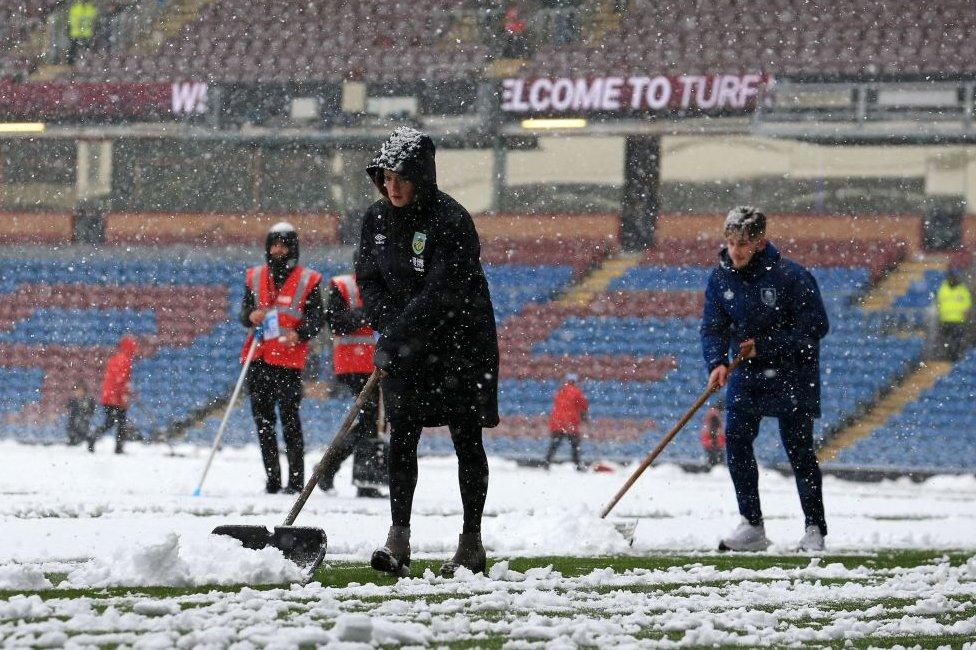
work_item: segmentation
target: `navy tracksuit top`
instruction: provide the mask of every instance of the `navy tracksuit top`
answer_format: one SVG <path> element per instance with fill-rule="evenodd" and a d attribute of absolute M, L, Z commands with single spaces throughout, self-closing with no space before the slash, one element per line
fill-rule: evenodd
<path fill-rule="evenodd" d="M 816 280 L 805 267 L 783 257 L 772 244 L 768 244 L 742 269 L 735 269 L 725 249 L 721 251 L 719 264 L 710 275 L 705 294 L 704 312 L 700 331 L 703 354 L 709 372 L 720 364 L 728 364 L 730 351 L 736 355 L 740 342 L 755 339 L 757 356 L 742 363 L 729 377 L 726 407 L 731 411 L 742 411 L 764 416 L 804 415 L 815 418 L 820 416 L 819 342 L 829 331 L 828 319 Z"/>

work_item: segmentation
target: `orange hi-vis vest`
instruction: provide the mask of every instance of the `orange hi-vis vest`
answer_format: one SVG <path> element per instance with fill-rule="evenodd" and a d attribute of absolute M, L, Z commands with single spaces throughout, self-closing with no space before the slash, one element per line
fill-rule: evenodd
<path fill-rule="evenodd" d="M 371 374 L 374 369 L 374 359 L 375 345 L 374 330 L 367 325 L 351 333 L 343 335 L 333 335 L 333 359 L 334 371 L 336 375 L 347 374 Z M 351 308 L 360 309 L 364 306 L 357 283 L 354 275 L 342 275 L 331 278 L 330 284 L 337 288 Z"/>
<path fill-rule="evenodd" d="M 267 265 L 248 268 L 246 277 L 248 289 L 254 294 L 257 302 L 256 308 L 266 310 L 277 309 L 280 327 L 284 328 L 295 329 L 301 324 L 307 299 L 313 289 L 321 280 L 322 276 L 318 272 L 297 266 L 290 273 L 281 289 L 276 291 Z M 293 345 L 288 345 L 275 340 L 261 341 L 256 348 L 254 359 L 259 359 L 271 365 L 297 369 L 304 369 L 308 351 L 308 341 L 300 341 Z M 241 355 L 241 362 L 244 362 L 253 337 L 253 330 L 246 339 Z"/>

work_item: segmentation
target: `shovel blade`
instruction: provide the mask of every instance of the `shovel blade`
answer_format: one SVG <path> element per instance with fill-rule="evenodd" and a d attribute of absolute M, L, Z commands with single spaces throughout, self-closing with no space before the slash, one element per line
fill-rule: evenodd
<path fill-rule="evenodd" d="M 281 550 L 285 557 L 304 567 L 320 563 L 327 545 L 327 537 L 323 529 L 312 527 L 290 526 L 276 526 L 271 536 L 271 545 Z"/>
<path fill-rule="evenodd" d="M 327 546 L 327 536 L 321 528 L 292 526 L 277 526 L 273 532 L 262 526 L 248 525 L 220 525 L 213 530 L 212 534 L 229 536 L 242 542 L 244 547 L 254 550 L 272 547 L 281 551 L 284 557 L 294 562 L 302 568 L 306 575 L 301 584 L 307 584 L 314 576 L 315 572 L 323 562 Z"/>
<path fill-rule="evenodd" d="M 222 525 L 215 528 L 211 533 L 217 535 L 225 535 L 241 541 L 244 547 L 253 550 L 259 550 L 267 547 L 272 542 L 272 535 L 266 527 L 254 525 Z"/>

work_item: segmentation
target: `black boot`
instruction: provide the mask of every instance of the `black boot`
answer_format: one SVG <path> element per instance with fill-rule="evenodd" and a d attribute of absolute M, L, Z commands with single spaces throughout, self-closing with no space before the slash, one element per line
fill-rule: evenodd
<path fill-rule="evenodd" d="M 411 528 L 402 526 L 391 526 L 385 546 L 374 551 L 371 560 L 371 565 L 375 570 L 383 572 L 399 577 L 405 577 L 409 575 L 410 556 L 411 550 L 409 540 Z"/>
<path fill-rule="evenodd" d="M 462 566 L 469 569 L 474 573 L 486 573 L 486 553 L 481 540 L 480 532 L 476 533 L 460 534 L 458 547 L 452 559 L 441 566 L 440 575 L 447 578 L 453 577 L 457 569 Z"/>
<path fill-rule="evenodd" d="M 334 473 L 325 473 L 318 479 L 317 484 L 318 488 L 324 492 L 329 493 L 335 491 L 334 482 Z"/>

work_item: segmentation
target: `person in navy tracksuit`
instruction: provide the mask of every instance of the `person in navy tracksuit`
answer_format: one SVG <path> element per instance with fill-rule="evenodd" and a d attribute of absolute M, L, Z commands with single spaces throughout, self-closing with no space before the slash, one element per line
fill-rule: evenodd
<path fill-rule="evenodd" d="M 777 249 L 765 239 L 766 219 L 762 212 L 748 206 L 734 208 L 725 220 L 725 246 L 720 254 L 720 261 L 709 277 L 700 332 L 704 358 L 709 372 L 709 385 L 727 386 L 727 461 L 743 520 L 739 527 L 719 545 L 722 550 L 764 550 L 770 543 L 765 534 L 758 490 L 758 470 L 753 448 L 762 416 L 778 417 L 781 438 L 792 466 L 805 518 L 805 532 L 798 546 L 801 550 L 822 551 L 827 530 L 823 505 L 822 480 L 812 437 L 814 419 L 821 416 L 820 395 L 819 345 L 829 328 L 828 319 L 816 280 L 804 267 L 781 256 Z M 730 349 L 742 353 L 746 360 L 729 375 Z"/>

